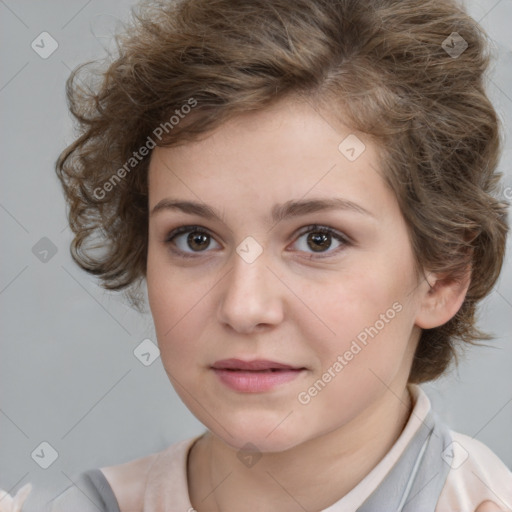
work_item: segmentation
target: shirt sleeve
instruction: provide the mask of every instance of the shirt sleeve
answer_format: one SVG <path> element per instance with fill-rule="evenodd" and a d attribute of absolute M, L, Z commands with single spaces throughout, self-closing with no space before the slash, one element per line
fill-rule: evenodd
<path fill-rule="evenodd" d="M 119 506 L 114 493 L 102 472 L 98 469 L 92 469 L 82 473 L 75 479 L 73 484 L 68 487 L 57 497 L 48 504 L 47 512 L 120 512 Z"/>
<path fill-rule="evenodd" d="M 481 442 L 464 434 L 451 431 L 453 440 L 451 458 L 444 460 L 452 466 L 436 508 L 436 512 L 453 512 L 466 511 L 473 512 L 482 501 L 491 500 L 503 510 L 512 511 L 512 472 L 491 449 Z"/>

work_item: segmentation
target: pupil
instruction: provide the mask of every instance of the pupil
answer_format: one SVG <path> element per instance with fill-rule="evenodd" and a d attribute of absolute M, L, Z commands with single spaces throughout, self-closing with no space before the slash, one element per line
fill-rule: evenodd
<path fill-rule="evenodd" d="M 197 246 L 198 250 L 203 250 L 208 246 L 207 239 L 207 235 L 201 233 L 197 234 L 190 233 L 188 237 L 188 242 L 192 249 L 196 243 L 197 242 Z M 203 244 L 201 247 L 201 240 Z M 206 242 L 206 244 L 203 243 Z"/>
<path fill-rule="evenodd" d="M 324 248 L 324 249 L 329 247 L 331 243 L 328 243 L 328 239 L 329 235 L 321 233 L 318 233 L 314 234 L 310 234 L 308 237 L 308 242 L 312 240 L 315 244 L 322 245 L 321 249 Z M 313 245 L 312 249 L 317 252 L 321 252 L 322 251 L 317 250 Z"/>

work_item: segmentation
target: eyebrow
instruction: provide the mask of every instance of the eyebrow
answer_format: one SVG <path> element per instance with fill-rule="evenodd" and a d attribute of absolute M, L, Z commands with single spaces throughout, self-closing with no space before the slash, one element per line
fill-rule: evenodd
<path fill-rule="evenodd" d="M 286 203 L 273 205 L 271 216 L 272 222 L 277 223 L 287 218 L 296 217 L 317 212 L 331 210 L 341 210 L 350 211 L 369 216 L 375 217 L 375 215 L 361 206 L 349 200 L 341 198 L 329 198 L 325 199 L 295 200 L 286 201 Z M 212 207 L 202 203 L 191 201 L 175 200 L 170 198 L 166 198 L 157 203 L 151 211 L 150 216 L 153 217 L 156 213 L 167 210 L 179 210 L 185 213 L 200 216 L 205 218 L 222 222 L 222 214 Z"/>

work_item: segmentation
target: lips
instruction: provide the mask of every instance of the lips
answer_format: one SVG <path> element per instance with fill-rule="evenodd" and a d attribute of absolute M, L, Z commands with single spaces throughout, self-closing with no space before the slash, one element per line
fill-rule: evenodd
<path fill-rule="evenodd" d="M 296 367 L 289 365 L 267 360 L 261 360 L 245 361 L 238 359 L 227 359 L 218 361 L 212 365 L 212 369 L 239 371 L 251 371 L 260 372 L 269 371 L 298 370 L 305 369 L 302 367 Z"/>
<path fill-rule="evenodd" d="M 242 393 L 261 393 L 270 391 L 287 383 L 292 381 L 300 375 L 306 368 L 265 360 L 244 361 L 239 359 L 227 359 L 218 361 L 211 366 L 211 368 L 221 382 L 231 390 Z"/>

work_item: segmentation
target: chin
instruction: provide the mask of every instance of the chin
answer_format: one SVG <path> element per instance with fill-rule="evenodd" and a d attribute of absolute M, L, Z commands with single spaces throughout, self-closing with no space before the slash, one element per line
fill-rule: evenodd
<path fill-rule="evenodd" d="M 217 424 L 207 426 L 213 433 L 225 443 L 237 451 L 243 448 L 248 444 L 255 445 L 260 452 L 282 452 L 291 449 L 307 440 L 303 429 L 299 432 L 291 424 L 284 427 L 285 420 L 281 426 L 275 428 L 283 418 L 278 421 L 272 420 L 266 421 L 253 419 L 251 421 L 246 417 L 243 422 L 221 422 L 232 435 L 231 436 L 221 427 Z"/>

